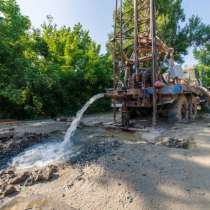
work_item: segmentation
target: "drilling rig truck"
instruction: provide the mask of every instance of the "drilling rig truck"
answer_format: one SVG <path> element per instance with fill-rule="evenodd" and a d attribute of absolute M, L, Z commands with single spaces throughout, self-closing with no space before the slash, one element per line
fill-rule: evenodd
<path fill-rule="evenodd" d="M 129 11 L 125 11 L 123 6 L 124 0 L 116 0 L 115 17 L 115 24 L 112 42 L 113 56 L 113 88 L 107 91 L 106 95 L 112 98 L 112 105 L 115 111 L 118 107 L 121 111 L 121 122 L 123 127 L 128 127 L 132 117 L 153 113 L 152 121 L 154 126 L 157 124 L 157 116 L 161 115 L 167 117 L 171 120 L 182 122 L 195 119 L 197 115 L 198 106 L 205 106 L 209 104 L 210 100 L 210 94 L 208 90 L 202 86 L 198 77 L 198 73 L 196 69 L 184 69 L 174 61 L 174 49 L 169 47 L 157 36 L 156 27 L 156 0 L 133 0 L 133 5 Z M 128 16 L 128 13 L 131 18 L 124 18 Z"/>

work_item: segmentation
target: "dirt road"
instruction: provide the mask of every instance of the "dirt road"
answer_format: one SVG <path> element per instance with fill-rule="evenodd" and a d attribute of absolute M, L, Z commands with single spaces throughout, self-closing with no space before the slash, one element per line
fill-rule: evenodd
<path fill-rule="evenodd" d="M 28 198 L 37 195 L 46 197 L 46 199 L 64 203 L 70 207 L 83 210 L 159 210 L 210 210 L 210 115 L 205 115 L 195 122 L 189 124 L 161 125 L 156 131 L 150 128 L 146 131 L 133 133 L 96 128 L 93 124 L 102 121 L 110 121 L 110 116 L 86 118 L 83 123 L 94 122 L 90 128 L 87 138 L 92 135 L 94 139 L 105 139 L 107 142 L 117 140 L 121 143 L 119 146 L 102 155 L 83 164 L 79 164 L 68 165 L 59 170 L 59 178 L 47 183 L 40 183 L 30 187 L 23 187 L 18 197 Z M 187 149 L 179 148 L 170 148 L 160 144 L 155 144 L 160 140 L 171 139 L 189 139 L 189 146 Z M 7 198 L 1 201 L 2 205 L 14 198 Z"/>

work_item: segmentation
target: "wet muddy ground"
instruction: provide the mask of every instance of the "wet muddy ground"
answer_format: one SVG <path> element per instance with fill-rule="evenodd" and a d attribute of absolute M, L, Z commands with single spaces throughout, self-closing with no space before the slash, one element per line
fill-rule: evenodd
<path fill-rule="evenodd" d="M 47 121 L 19 122 L 11 122 L 10 121 L 3 123 L 2 121 L 0 124 L 0 170 L 6 167 L 9 162 L 11 158 L 20 153 L 31 146 L 41 143 L 44 143 L 48 141 L 62 141 L 62 133 L 63 131 L 64 133 L 68 126 L 68 123 L 51 121 Z"/>
<path fill-rule="evenodd" d="M 192 122 L 188 124 L 169 124 L 163 121 L 155 130 L 147 126 L 148 121 L 140 120 L 134 124 L 141 129 L 136 132 L 126 132 L 119 129 L 114 129 L 107 126 L 111 120 L 111 114 L 106 115 L 88 116 L 83 120 L 82 125 L 76 133 L 74 140 L 75 145 L 79 147 L 81 152 L 65 164 L 54 166 L 57 169 L 50 175 L 38 170 L 33 176 L 41 178 L 46 176 L 48 179 L 39 181 L 39 179 L 29 186 L 20 183 L 15 185 L 17 192 L 8 196 L 0 198 L 0 206 L 4 206 L 8 202 L 9 202 L 4 209 L 10 209 L 15 206 L 22 210 L 21 204 L 29 208 L 32 204 L 41 209 L 44 209 L 42 204 L 33 200 L 37 200 L 37 196 L 42 200 L 46 200 L 45 205 L 47 202 L 52 210 L 55 205 L 51 200 L 56 200 L 58 205 L 60 203 L 67 206 L 67 209 L 73 208 L 84 210 L 88 209 L 99 210 L 117 209 L 121 210 L 161 209 L 188 210 L 209 209 L 210 201 L 210 116 L 206 114 L 201 116 L 196 122 Z M 38 142 L 43 142 L 50 141 L 57 138 L 57 141 L 61 140 L 69 123 L 63 122 L 46 121 L 44 122 L 31 122 L 8 125 L 0 125 L 0 129 L 8 129 L 15 128 L 16 135 L 21 137 L 28 133 L 39 136 Z M 26 144 L 25 148 L 36 142 L 29 139 Z M 62 209 L 61 206 L 55 209 Z"/>

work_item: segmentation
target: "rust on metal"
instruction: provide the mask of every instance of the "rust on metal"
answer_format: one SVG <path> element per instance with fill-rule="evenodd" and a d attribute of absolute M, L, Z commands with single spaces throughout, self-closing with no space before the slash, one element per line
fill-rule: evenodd
<path fill-rule="evenodd" d="M 186 96 L 190 104 L 190 95 L 199 96 L 207 96 L 209 102 L 210 94 L 205 88 L 199 86 L 196 80 L 194 85 L 189 79 L 180 79 L 175 73 L 177 68 L 174 61 L 174 49 L 167 46 L 156 33 L 156 0 L 132 0 L 133 2 L 132 8 L 128 10 L 124 9 L 124 0 L 116 0 L 115 15 L 115 21 L 113 43 L 112 47 L 113 51 L 113 90 L 107 92 L 106 96 L 111 97 L 114 110 L 114 118 L 116 121 L 116 106 L 121 103 L 121 113 L 123 126 L 128 126 L 129 114 L 134 110 L 140 111 L 145 108 L 149 108 L 153 110 L 153 118 L 152 122 L 154 126 L 156 125 L 158 112 L 161 107 L 166 104 L 172 104 L 182 95 Z M 161 63 L 165 62 L 168 64 L 167 75 L 161 73 Z"/>

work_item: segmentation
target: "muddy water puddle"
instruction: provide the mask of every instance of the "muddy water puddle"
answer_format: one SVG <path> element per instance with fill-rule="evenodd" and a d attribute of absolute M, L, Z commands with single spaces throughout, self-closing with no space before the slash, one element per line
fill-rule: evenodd
<path fill-rule="evenodd" d="M 101 127 L 79 127 L 72 139 L 72 145 L 71 145 L 63 151 L 60 147 L 62 144 L 64 137 L 64 133 L 52 133 L 49 137 L 44 139 L 41 143 L 33 145 L 9 160 L 8 165 L 18 169 L 22 169 L 39 168 L 44 167 L 51 164 L 63 162 L 67 162 L 72 159 L 77 161 L 77 157 L 81 156 L 84 157 L 83 152 L 86 156 L 87 151 L 92 152 L 92 150 L 96 151 L 97 155 L 93 153 L 93 158 L 100 156 L 100 150 L 103 153 L 105 146 L 111 150 L 111 146 L 107 144 L 112 141 L 117 141 L 121 142 L 125 141 L 133 143 L 150 143 L 151 136 L 156 138 L 158 135 L 162 135 L 160 131 L 156 132 L 144 131 L 146 132 L 132 132 L 124 131 L 116 129 L 109 129 Z M 187 149 L 195 148 L 195 144 L 193 140 L 186 144 Z M 169 147 L 173 147 L 170 144 Z M 176 147 L 176 143 L 174 147 Z"/>
<path fill-rule="evenodd" d="M 100 144 L 100 142 L 105 142 L 108 140 L 112 140 L 116 139 L 114 135 L 101 128 L 87 127 L 89 128 L 80 128 L 76 131 L 75 136 L 72 137 L 72 143 L 69 147 L 61 148 L 64 137 L 64 133 L 53 133 L 43 140 L 42 143 L 35 144 L 27 148 L 26 149 L 10 159 L 7 163 L 7 165 L 17 169 L 18 170 L 27 170 L 37 168 L 42 168 L 46 166 L 51 164 L 62 163 L 67 162 L 72 159 L 77 159 L 80 153 L 84 151 L 85 147 L 92 145 Z"/>

